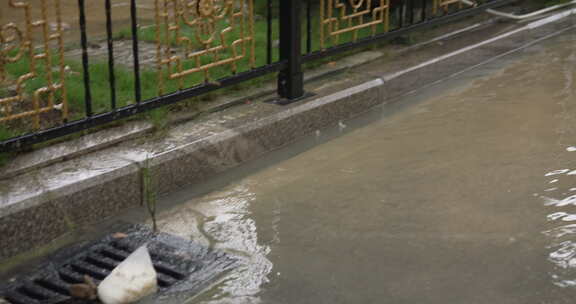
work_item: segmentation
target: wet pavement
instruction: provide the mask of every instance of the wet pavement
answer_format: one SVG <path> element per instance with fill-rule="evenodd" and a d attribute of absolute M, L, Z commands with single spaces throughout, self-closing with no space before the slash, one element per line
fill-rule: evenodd
<path fill-rule="evenodd" d="M 160 230 L 227 251 L 243 259 L 244 265 L 201 296 L 191 299 L 168 297 L 164 303 L 573 303 L 576 291 L 576 229 L 574 207 L 576 200 L 576 117 L 574 79 L 576 68 L 576 33 L 571 32 L 492 63 L 412 96 L 404 97 L 399 103 L 379 108 L 354 121 L 342 122 L 334 129 L 317 131 L 315 135 L 256 162 L 233 171 L 229 175 L 204 186 L 191 188 L 162 199 L 162 204 L 173 204 L 158 215 Z"/>

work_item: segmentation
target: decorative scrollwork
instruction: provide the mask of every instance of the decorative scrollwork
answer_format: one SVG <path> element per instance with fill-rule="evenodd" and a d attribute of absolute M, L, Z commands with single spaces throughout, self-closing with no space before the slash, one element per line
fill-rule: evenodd
<path fill-rule="evenodd" d="M 254 50 L 255 45 L 254 36 L 254 27 L 253 0 L 155 0 L 156 18 L 157 63 L 159 83 L 159 94 L 163 94 L 165 80 L 177 80 L 180 89 L 184 88 L 184 82 L 187 76 L 197 73 L 203 73 L 204 81 L 210 82 L 210 69 L 222 66 L 229 66 L 232 73 L 236 73 L 238 69 L 238 63 L 245 60 L 253 67 L 255 63 Z"/>
<path fill-rule="evenodd" d="M 21 31 L 16 24 L 12 23 L 8 23 L 0 28 L 0 83 L 6 82 L 7 77 L 7 73 L 5 68 L 6 64 L 11 63 L 17 62 L 22 56 L 26 48 L 24 39 Z"/>
<path fill-rule="evenodd" d="M 53 111 L 57 105 L 62 114 L 62 118 L 66 119 L 68 114 L 66 93 L 64 84 L 65 78 L 64 52 L 60 0 L 42 0 L 34 2 L 34 7 L 31 3 L 23 1 L 9 0 L 9 5 L 12 10 L 11 14 L 22 13 L 24 30 L 14 23 L 3 23 L 0 18 L 0 85 L 11 86 L 14 93 L 7 97 L 0 96 L 0 123 L 20 119 L 32 118 L 32 126 L 37 129 L 41 127 L 41 114 L 46 112 Z M 28 65 L 28 69 L 20 74 L 8 73 L 8 65 L 19 62 Z M 25 90 L 27 83 L 38 78 L 42 79 L 43 86 L 36 89 L 28 95 Z M 53 7 L 57 26 L 54 30 L 49 26 L 48 9 L 50 3 Z M 40 18 L 33 19 L 32 9 L 36 9 L 36 4 L 40 12 Z"/>
<path fill-rule="evenodd" d="M 322 48 L 325 48 L 326 40 L 332 39 L 333 43 L 338 43 L 340 36 L 346 33 L 352 33 L 352 40 L 356 42 L 360 30 L 367 28 L 371 28 L 372 35 L 376 34 L 378 25 L 382 25 L 385 33 L 389 30 L 389 0 L 321 0 L 320 9 L 320 14 L 321 24 L 320 29 L 321 39 L 320 43 Z"/>
<path fill-rule="evenodd" d="M 433 11 L 433 15 L 437 14 L 440 9 L 446 13 L 449 9 L 451 5 L 457 4 L 460 9 L 462 6 L 462 2 L 459 0 L 434 0 Z"/>

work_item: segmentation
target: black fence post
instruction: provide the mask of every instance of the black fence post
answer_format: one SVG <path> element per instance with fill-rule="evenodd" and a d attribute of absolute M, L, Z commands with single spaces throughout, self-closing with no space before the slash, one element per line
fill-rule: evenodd
<path fill-rule="evenodd" d="M 287 63 L 286 67 L 280 71 L 278 79 L 278 93 L 281 98 L 286 99 L 284 103 L 296 100 L 304 96 L 302 64 L 301 33 L 301 22 L 302 0 L 280 0 L 280 56 L 280 60 Z"/>

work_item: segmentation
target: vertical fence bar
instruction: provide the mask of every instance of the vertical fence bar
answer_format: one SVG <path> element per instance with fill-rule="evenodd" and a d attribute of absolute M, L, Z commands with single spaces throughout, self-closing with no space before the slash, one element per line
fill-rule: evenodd
<path fill-rule="evenodd" d="M 421 22 L 422 22 L 426 21 L 427 17 L 427 4 L 428 0 L 422 0 L 421 3 Z"/>
<path fill-rule="evenodd" d="M 267 63 L 270 64 L 272 63 L 272 43 L 273 45 L 272 36 L 272 17 L 273 19 L 272 12 L 272 0 L 267 0 Z"/>
<path fill-rule="evenodd" d="M 307 45 L 306 50 L 307 48 L 307 53 L 311 53 L 312 51 L 312 0 L 306 0 L 306 5 L 307 33 Z"/>
<path fill-rule="evenodd" d="M 286 62 L 286 67 L 278 74 L 278 93 L 281 97 L 290 101 L 296 100 L 304 95 L 303 84 L 301 36 L 301 14 L 302 0 L 282 0 L 280 3 L 280 60 Z"/>
<path fill-rule="evenodd" d="M 406 8 L 408 11 L 408 24 L 410 25 L 414 24 L 414 11 L 415 7 L 414 4 L 414 0 L 406 0 L 409 2 L 406 4 Z"/>
<path fill-rule="evenodd" d="M 131 0 L 130 5 L 131 24 L 132 32 L 132 40 L 133 42 L 132 47 L 133 51 L 134 73 L 134 78 L 135 78 L 134 82 L 135 98 L 137 103 L 141 103 L 141 85 L 140 74 L 139 51 L 138 31 L 137 16 L 137 11 L 136 0 Z"/>
<path fill-rule="evenodd" d="M 112 29 L 111 6 L 111 0 L 105 0 L 106 20 L 107 39 L 108 55 L 109 82 L 111 98 L 111 105 L 112 109 L 116 109 L 117 105 L 116 100 L 116 83 L 114 67 L 115 66 L 114 59 L 113 36 Z"/>
<path fill-rule="evenodd" d="M 406 0 L 403 0 L 398 2 L 399 4 L 399 6 L 397 10 L 398 18 L 398 27 L 400 28 L 404 27 L 404 21 L 406 4 Z"/>
<path fill-rule="evenodd" d="M 85 112 L 87 117 L 91 117 L 93 113 L 92 112 L 92 100 L 90 82 L 89 61 L 88 57 L 87 44 L 86 23 L 85 8 L 85 0 L 78 0 L 79 14 L 79 22 L 81 34 L 82 58 L 83 71 L 85 107 Z"/>
<path fill-rule="evenodd" d="M 66 74 L 64 50 L 64 39 L 63 34 L 61 2 L 60 0 L 56 0 L 55 2 L 57 29 L 58 34 L 57 38 L 58 48 L 58 59 L 60 67 L 60 82 L 63 84 L 61 89 L 62 99 L 62 114 L 63 122 L 67 124 L 69 117 L 69 113 L 68 92 L 67 88 L 65 84 L 66 80 Z"/>

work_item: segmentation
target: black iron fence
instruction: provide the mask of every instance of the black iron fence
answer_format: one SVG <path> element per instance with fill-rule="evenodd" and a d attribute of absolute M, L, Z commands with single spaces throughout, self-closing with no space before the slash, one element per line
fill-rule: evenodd
<path fill-rule="evenodd" d="M 505 4 L 513 0 L 476 0 L 474 7 L 459 0 L 119 0 L 4 0 L 0 7 L 0 152 L 14 150 L 122 119 L 163 106 L 180 102 L 219 89 L 245 83 L 256 78 L 277 73 L 279 104 L 291 103 L 304 96 L 302 67 L 304 63 L 403 35 L 414 30 L 480 12 L 489 7 Z"/>

